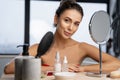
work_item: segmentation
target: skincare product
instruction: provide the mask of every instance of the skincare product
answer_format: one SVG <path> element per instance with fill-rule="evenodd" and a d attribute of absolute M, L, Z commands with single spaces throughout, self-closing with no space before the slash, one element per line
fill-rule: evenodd
<path fill-rule="evenodd" d="M 68 61 L 66 56 L 64 56 L 64 58 L 62 68 L 62 72 L 68 72 Z"/>
<path fill-rule="evenodd" d="M 55 76 L 55 80 L 76 80 L 76 73 L 72 72 L 58 72 L 60 73 L 56 73 Z M 78 78 L 77 80 L 79 80 Z"/>
<path fill-rule="evenodd" d="M 55 58 L 55 66 L 54 64 L 55 74 L 57 72 L 61 72 L 61 68 L 60 55 L 58 51 L 57 52 Z"/>
<path fill-rule="evenodd" d="M 17 56 L 15 59 L 15 78 L 14 76 L 15 79 L 13 80 L 22 80 L 22 73 L 24 74 L 26 74 L 22 72 L 23 66 L 24 59 L 34 59 L 34 57 L 32 56 Z"/>

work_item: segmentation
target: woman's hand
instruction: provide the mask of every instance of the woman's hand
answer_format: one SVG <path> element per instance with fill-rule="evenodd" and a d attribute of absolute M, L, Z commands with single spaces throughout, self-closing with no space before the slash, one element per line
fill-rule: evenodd
<path fill-rule="evenodd" d="M 68 67 L 68 71 L 73 72 L 84 72 L 84 67 L 82 66 L 79 65 L 81 64 L 69 64 Z"/>

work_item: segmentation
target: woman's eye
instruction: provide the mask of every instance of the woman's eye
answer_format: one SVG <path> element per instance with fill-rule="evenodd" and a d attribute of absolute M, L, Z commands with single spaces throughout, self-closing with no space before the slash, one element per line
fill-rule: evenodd
<path fill-rule="evenodd" d="M 69 20 L 67 19 L 65 19 L 65 22 L 69 22 Z"/>
<path fill-rule="evenodd" d="M 79 24 L 80 23 L 75 23 L 75 27 L 76 25 L 78 28 Z"/>

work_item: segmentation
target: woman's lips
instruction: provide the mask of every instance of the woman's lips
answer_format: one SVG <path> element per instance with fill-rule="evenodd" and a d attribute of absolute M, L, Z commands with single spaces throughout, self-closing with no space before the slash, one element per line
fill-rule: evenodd
<path fill-rule="evenodd" d="M 70 36 L 71 34 L 71 33 L 64 31 L 64 33 L 66 36 Z"/>

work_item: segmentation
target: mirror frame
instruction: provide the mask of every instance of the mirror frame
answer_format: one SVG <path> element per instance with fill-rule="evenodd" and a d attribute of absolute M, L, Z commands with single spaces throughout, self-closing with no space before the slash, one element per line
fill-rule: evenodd
<path fill-rule="evenodd" d="M 102 10 L 98 11 L 96 11 L 92 16 L 89 23 L 89 32 L 92 39 L 95 43 L 100 44 L 104 44 L 109 40 L 112 28 L 111 29 L 111 24 L 110 17 L 107 12 L 106 12 Z M 92 29 L 91 31 L 92 24 L 91 24 L 94 19 L 94 16 L 95 18 L 97 13 L 103 13 L 107 15 L 108 17 L 109 22 L 110 26 L 110 27 L 106 35 L 106 38 L 101 41 L 97 41 L 92 34 L 93 34 Z M 99 34 L 100 34 L 100 33 L 99 32 Z"/>

